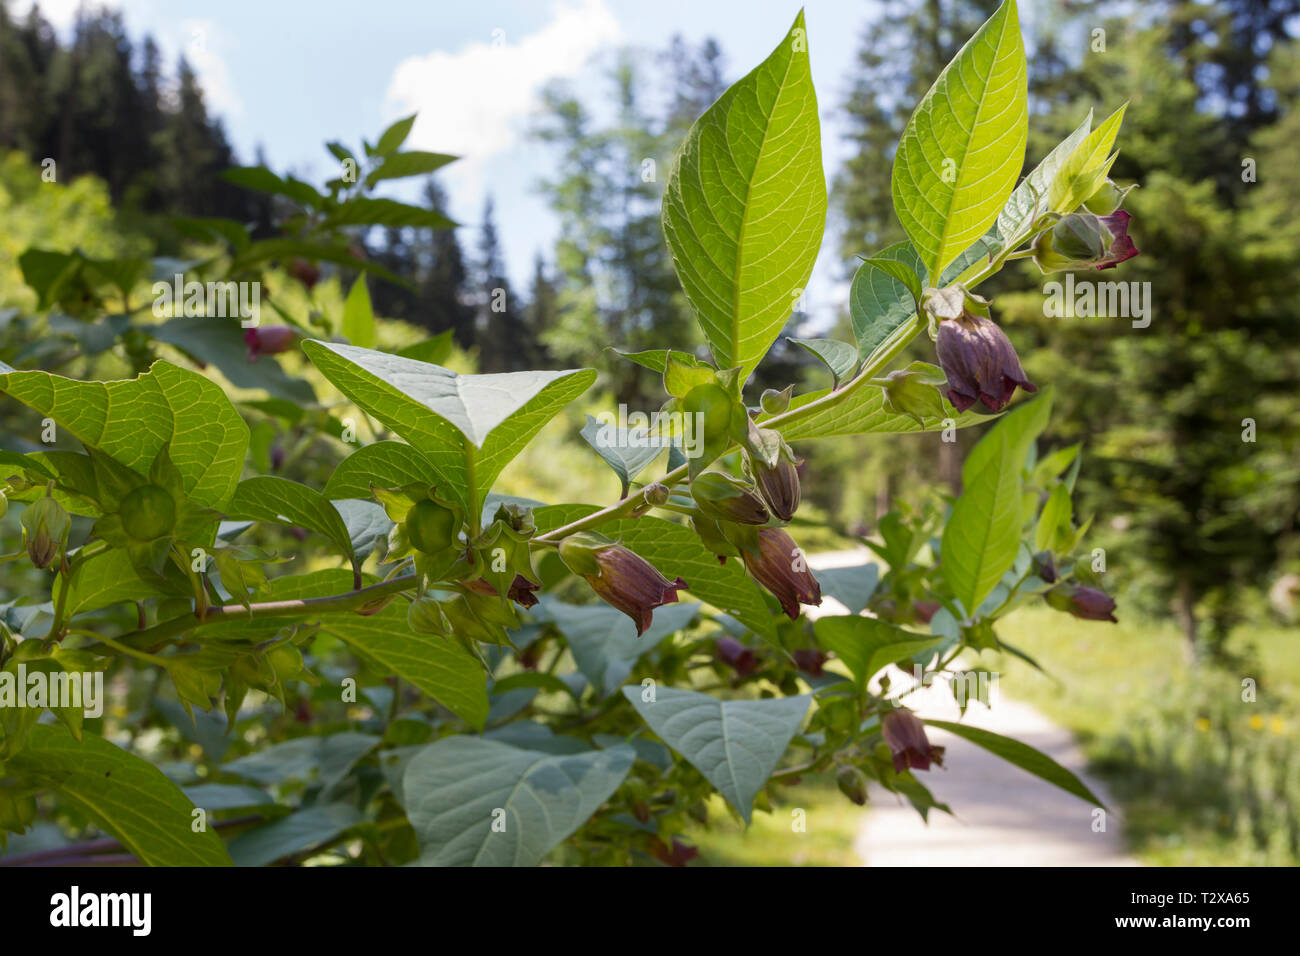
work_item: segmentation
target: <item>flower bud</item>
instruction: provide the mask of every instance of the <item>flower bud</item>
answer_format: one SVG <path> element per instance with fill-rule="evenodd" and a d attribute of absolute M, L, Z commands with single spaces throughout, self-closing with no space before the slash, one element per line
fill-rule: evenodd
<path fill-rule="evenodd" d="M 927 624 L 929 624 L 934 615 L 942 606 L 937 602 L 917 600 L 913 600 L 912 605 L 913 611 L 918 621 Z"/>
<path fill-rule="evenodd" d="M 1103 217 L 1089 212 L 1071 214 L 1063 217 L 1050 229 L 1039 235 L 1034 244 L 1034 260 L 1042 272 L 1047 273 L 1092 266 L 1098 269 L 1112 268 L 1118 263 L 1138 255 L 1139 251 L 1127 235 L 1127 229 L 1131 216 L 1127 211 L 1119 210 Z"/>
<path fill-rule="evenodd" d="M 149 542 L 168 535 L 174 530 L 176 522 L 176 505 L 171 495 L 166 489 L 154 484 L 144 484 L 132 490 L 121 499 L 119 511 L 123 529 L 130 538 L 140 542 Z"/>
<path fill-rule="evenodd" d="M 867 778 L 858 768 L 851 766 L 845 766 L 840 768 L 836 776 L 836 782 L 839 789 L 850 801 L 859 806 L 865 805 L 867 801 Z"/>
<path fill-rule="evenodd" d="M 284 352 L 293 348 L 297 332 L 289 326 L 260 326 L 247 329 L 244 338 L 248 350 L 247 357 L 249 362 L 255 362 L 260 356 Z"/>
<path fill-rule="evenodd" d="M 699 852 L 697 848 L 686 844 L 677 838 L 673 838 L 671 848 L 656 837 L 651 842 L 651 853 L 659 861 L 669 866 L 676 867 L 684 867 L 692 859 L 698 856 Z"/>
<path fill-rule="evenodd" d="M 782 521 L 790 521 L 799 507 L 801 499 L 801 486 L 798 467 L 802 462 L 794 457 L 788 446 L 783 441 L 775 465 L 770 466 L 760 457 L 746 454 L 746 464 L 771 512 Z"/>
<path fill-rule="evenodd" d="M 789 406 L 793 390 L 792 385 L 783 390 L 765 389 L 760 398 L 760 406 L 763 412 L 770 415 L 782 414 Z"/>
<path fill-rule="evenodd" d="M 907 368 L 894 371 L 883 377 L 870 379 L 870 383 L 882 387 L 884 409 L 895 414 L 906 414 L 920 425 L 924 424 L 924 418 L 943 418 L 946 413 L 938 387 L 946 384 L 947 379 L 942 369 L 923 362 L 913 362 Z"/>
<path fill-rule="evenodd" d="M 800 603 L 815 606 L 822 604 L 820 585 L 809 569 L 804 555 L 787 532 L 780 528 L 759 528 L 757 534 L 759 547 L 757 555 L 742 552 L 746 568 L 752 577 L 778 598 L 785 613 L 793 620 L 798 619 Z"/>
<path fill-rule="evenodd" d="M 1092 213 L 1103 216 L 1109 215 L 1117 210 L 1127 195 L 1134 188 L 1133 184 L 1121 190 L 1114 182 L 1107 179 L 1083 204 L 1084 208 Z"/>
<path fill-rule="evenodd" d="M 929 770 L 931 763 L 942 767 L 943 747 L 932 746 L 927 739 L 924 724 L 910 710 L 899 708 L 886 714 L 882 722 L 882 735 L 891 752 L 895 771 L 900 772 L 907 768 Z"/>
<path fill-rule="evenodd" d="M 627 548 L 600 535 L 581 532 L 562 539 L 559 546 L 560 557 L 573 572 L 585 578 L 601 599 L 631 617 L 637 627 L 638 636 L 650 628 L 653 608 L 678 601 L 677 592 L 689 586 L 681 577 L 669 582 L 651 563 Z"/>
<path fill-rule="evenodd" d="M 27 533 L 27 550 L 32 563 L 39 569 L 49 568 L 54 563 L 64 549 L 70 527 L 70 518 L 61 505 L 51 497 L 47 496 L 39 499 L 26 508 L 21 516 L 20 521 Z"/>
<path fill-rule="evenodd" d="M 724 635 L 715 640 L 715 655 L 717 659 L 733 668 L 739 677 L 747 677 L 757 669 L 757 663 L 754 651 L 733 638 Z"/>
<path fill-rule="evenodd" d="M 1002 411 L 1018 386 L 1029 392 L 1037 392 L 1037 387 L 1028 381 L 1014 349 L 1004 332 L 990 319 L 965 311 L 960 317 L 939 322 L 936 345 L 940 365 L 946 374 L 949 399 L 958 412 L 966 411 L 979 399 L 993 412 Z"/>
<path fill-rule="evenodd" d="M 1058 610 L 1065 611 L 1078 618 L 1088 620 L 1118 622 L 1113 613 L 1116 607 L 1114 599 L 1099 589 L 1081 586 L 1066 582 L 1056 586 L 1045 594 L 1045 599 L 1050 606 Z"/>
<path fill-rule="evenodd" d="M 792 652 L 792 656 L 798 669 L 813 677 L 821 677 L 824 673 L 824 664 L 828 658 L 824 652 L 816 649 L 799 649 Z"/>
<path fill-rule="evenodd" d="M 422 634 L 447 635 L 450 631 L 449 624 L 437 601 L 429 597 L 420 597 L 413 601 L 408 608 L 407 619 L 408 625 L 413 632 Z"/>
<path fill-rule="evenodd" d="M 415 503 L 406 514 L 403 525 L 407 539 L 413 548 L 427 554 L 438 554 L 450 548 L 457 540 L 459 522 L 454 512 L 429 498 Z"/>
<path fill-rule="evenodd" d="M 1057 580 L 1057 572 L 1051 550 L 1046 550 L 1035 553 L 1032 558 L 1031 567 L 1032 573 L 1046 583 L 1051 584 Z"/>
<path fill-rule="evenodd" d="M 659 482 L 652 482 L 644 487 L 642 494 L 647 505 L 654 506 L 660 506 L 668 502 L 670 495 L 670 491 L 668 487 Z"/>
<path fill-rule="evenodd" d="M 290 275 L 301 282 L 310 290 L 320 280 L 321 272 L 317 266 L 301 258 L 296 258 L 290 262 L 289 270 Z"/>
<path fill-rule="evenodd" d="M 718 472 L 706 472 L 696 476 L 689 486 L 697 506 L 703 514 L 716 520 L 756 525 L 766 524 L 770 516 L 762 500 L 754 490 L 745 483 Z"/>

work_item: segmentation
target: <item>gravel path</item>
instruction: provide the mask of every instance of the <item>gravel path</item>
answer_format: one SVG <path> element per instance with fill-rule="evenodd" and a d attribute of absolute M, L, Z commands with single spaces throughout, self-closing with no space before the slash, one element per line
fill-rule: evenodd
<path fill-rule="evenodd" d="M 874 788 L 854 849 L 867 866 L 1132 866 L 1138 863 L 1124 851 L 1115 805 L 1099 782 L 1085 773 L 1085 761 L 1069 733 L 1029 706 L 1006 698 L 994 686 L 988 707 L 978 702 L 969 704 L 964 722 L 1022 741 L 1044 752 L 1076 774 L 1113 809 L 1105 818 L 1103 831 L 1095 829 L 1095 808 L 964 740 L 946 732 L 929 730 L 931 742 L 945 747 L 945 768 L 916 774 L 940 802 L 949 804 L 955 816 L 932 811 L 928 826 L 912 808 L 881 788 Z M 955 721 L 962 719 L 948 686 L 938 683 L 909 695 L 909 705 L 926 717 Z M 809 556 L 814 569 L 857 564 L 869 557 L 869 552 L 838 552 Z M 909 676 L 891 668 L 892 685 L 900 690 L 914 683 Z M 843 607 L 827 598 L 820 613 L 843 613 Z"/>

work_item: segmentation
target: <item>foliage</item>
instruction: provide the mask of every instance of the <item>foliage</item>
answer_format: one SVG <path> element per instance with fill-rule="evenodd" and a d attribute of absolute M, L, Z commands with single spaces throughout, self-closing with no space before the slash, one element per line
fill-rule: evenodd
<path fill-rule="evenodd" d="M 939 509 L 883 520 L 874 564 L 815 577 L 789 529 L 801 496 L 797 447 L 822 438 L 913 432 L 943 439 L 989 416 L 956 409 L 955 366 L 898 369 L 909 381 L 883 377 L 915 337 L 979 328 L 964 345 L 987 411 L 1001 413 L 1016 384 L 1034 391 L 976 287 L 1107 182 L 1113 125 L 1043 167 L 1029 208 L 1014 189 L 1026 134 L 1024 62 L 1013 0 L 1007 0 L 916 108 L 894 196 L 913 254 L 868 260 L 897 284 L 880 287 L 858 323 L 874 345 L 814 346 L 836 373 L 829 389 L 769 391 L 752 407 L 744 389 L 787 318 L 812 267 L 827 209 L 803 14 L 762 64 L 733 86 L 694 123 L 665 186 L 664 223 L 674 267 L 701 322 L 712 360 L 670 347 L 625 356 L 663 379 L 663 418 L 588 435 L 624 492 L 615 503 L 525 501 L 500 494 L 500 474 L 597 376 L 591 368 L 468 373 L 442 366 L 450 334 L 385 352 L 366 278 L 403 282 L 353 244 L 369 227 L 440 229 L 451 224 L 437 211 L 373 195 L 372 186 L 393 176 L 425 175 L 452 157 L 402 149 L 413 118 L 398 121 L 360 149 L 329 143 L 341 172 L 322 189 L 259 165 L 229 170 L 226 180 L 277 198 L 279 236 L 259 239 L 236 221 L 191 218 L 179 224 L 205 251 L 187 264 L 28 249 L 20 259 L 41 309 L 93 322 L 121 306 L 131 316 L 160 269 L 244 288 L 283 261 L 294 280 L 265 301 L 283 315 L 302 305 L 303 320 L 245 328 L 211 310 L 127 324 L 117 345 L 141 374 L 110 382 L 0 364 L 0 391 L 33 412 L 22 433 L 50 438 L 2 453 L 5 499 L 19 513 L 23 546 L 3 561 L 31 561 L 42 585 L 0 607 L 2 673 L 154 674 L 156 684 L 133 680 L 130 708 L 103 718 L 61 700 L 0 708 L 4 830 L 21 834 L 43 812 L 73 831 L 98 824 L 144 863 L 330 860 L 390 864 L 683 863 L 693 854 L 680 840 L 716 793 L 745 822 L 802 774 L 834 770 L 843 794 L 861 804 L 869 778 L 928 813 L 939 807 L 916 775 L 942 759 L 901 697 L 875 679 L 892 662 L 939 673 L 966 648 L 999 648 L 998 619 L 1036 599 L 1084 618 L 1109 619 L 1113 605 L 1084 553 L 1071 502 L 1078 450 L 1037 459 L 1034 445 L 1054 402 L 1051 388 L 1002 416 L 967 458 L 962 494 Z M 1084 786 L 1046 756 L 1008 739 L 972 733 L 976 743 L 1088 800 Z M 273 452 L 286 425 L 301 437 L 287 459 L 319 445 L 341 455 L 324 481 L 292 481 Z M 187 759 L 150 766 L 139 728 L 157 721 L 194 743 Z M 940 217 L 916 213 L 926 186 L 915 170 L 956 162 Z M 245 340 L 247 362 L 175 334 L 182 318 Z M 311 308 L 319 261 L 360 273 L 324 312 Z M 201 371 L 209 356 L 231 383 L 254 366 L 267 397 L 233 396 Z M 157 800 L 156 832 L 144 840 L 118 777 Z M 75 747 L 90 761 L 118 764 L 88 807 Z M 823 587 L 851 612 L 806 625 L 799 606 L 820 604 Z M 612 452 L 656 441 L 669 460 L 647 480 L 653 457 Z M 296 342 L 330 390 L 298 376 Z M 119 727 L 135 738 L 124 748 L 107 739 Z M 971 175 L 998 185 L 975 198 Z M 933 121 L 943 103 L 955 121 Z"/>

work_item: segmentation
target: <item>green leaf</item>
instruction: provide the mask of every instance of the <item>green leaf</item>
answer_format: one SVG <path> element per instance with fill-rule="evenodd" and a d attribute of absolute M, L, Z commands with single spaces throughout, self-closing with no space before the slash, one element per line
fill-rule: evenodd
<path fill-rule="evenodd" d="M 477 513 L 476 503 L 504 467 L 551 418 L 595 381 L 595 370 L 537 371 L 464 376 L 442 367 L 362 348 L 310 340 L 302 346 L 312 361 L 347 397 L 421 451 L 447 486 L 446 490 L 472 513 Z"/>
<path fill-rule="evenodd" d="M 1043 753 L 1021 742 L 986 730 L 963 724 L 940 720 L 926 719 L 927 724 L 947 731 L 965 739 L 1097 807 L 1105 808 L 1105 804 L 1074 774 Z"/>
<path fill-rule="evenodd" d="M 829 394 L 825 389 L 797 396 L 776 427 L 788 442 L 844 435 L 877 434 L 907 434 L 942 430 L 949 419 L 959 429 L 991 420 L 994 416 L 983 415 L 968 411 L 959 414 L 945 398 L 942 403 L 946 413 L 944 417 L 925 417 L 922 425 L 907 414 L 888 412 L 883 406 L 883 390 L 858 378 L 838 391 L 834 402 L 803 412 L 798 411 L 804 406 Z"/>
<path fill-rule="evenodd" d="M 250 520 L 302 527 L 322 534 L 338 547 L 353 564 L 357 565 L 348 529 L 339 513 L 324 495 L 303 484 L 275 476 L 258 476 L 241 481 L 231 502 L 226 511 L 228 517 L 237 520 Z"/>
<path fill-rule="evenodd" d="M 400 148 L 409 135 L 415 121 L 417 113 L 391 123 L 380 136 L 375 148 L 375 152 L 380 155 L 387 155 Z"/>
<path fill-rule="evenodd" d="M 963 492 L 955 504 L 943 534 L 941 567 L 944 575 L 967 614 L 972 616 L 1013 563 L 1020 545 L 1022 470 L 1029 445 L 1045 426 L 1051 407 L 1050 388 L 1044 394 L 1008 413 L 972 450 L 963 467 Z"/>
<path fill-rule="evenodd" d="M 1020 244 L 1032 224 L 1036 212 L 1040 215 L 1051 208 L 1049 204 L 1050 190 L 1062 165 L 1090 133 L 1093 113 L 1090 109 L 1084 120 L 1074 131 L 1055 147 L 1015 189 L 997 219 L 997 230 L 1003 246 L 1013 248 Z"/>
<path fill-rule="evenodd" d="M 414 633 L 407 624 L 405 603 L 397 601 L 375 615 L 329 615 L 322 621 L 322 629 L 340 638 L 359 655 L 371 659 L 384 669 L 410 683 L 450 710 L 475 729 L 481 729 L 487 718 L 488 706 L 486 676 L 481 663 L 457 641 L 437 635 Z"/>
<path fill-rule="evenodd" d="M 628 616 L 607 604 L 574 605 L 543 597 L 540 606 L 532 611 L 535 620 L 551 622 L 562 633 L 578 668 L 600 697 L 604 697 L 616 690 L 626 679 L 639 658 L 657 646 L 664 638 L 684 628 L 699 616 L 700 604 L 692 601 L 665 605 L 654 610 L 652 625 L 645 634 L 638 637 L 635 626 Z"/>
<path fill-rule="evenodd" d="M 323 225 L 327 228 L 362 225 L 396 228 L 409 227 L 417 228 L 446 229 L 454 228 L 456 223 L 438 211 L 385 198 L 365 197 L 355 197 L 348 200 L 328 215 Z"/>
<path fill-rule="evenodd" d="M 264 389 L 269 395 L 285 399 L 300 405 L 314 405 L 316 397 L 310 383 L 290 377 L 275 359 L 264 356 L 253 362 L 249 361 L 243 330 L 236 323 L 208 317 L 181 317 L 171 319 L 158 326 L 150 327 L 149 331 L 155 339 L 178 348 L 195 361 L 214 365 L 231 384 L 242 389 Z"/>
<path fill-rule="evenodd" d="M 884 248 L 874 256 L 863 260 L 852 280 L 849 299 L 850 317 L 861 360 L 867 360 L 896 329 L 917 313 L 925 267 L 911 243 L 905 240 Z"/>
<path fill-rule="evenodd" d="M 624 780 L 636 757 L 629 745 L 568 755 L 526 750 L 495 741 L 465 737 L 447 737 L 423 750 L 408 763 L 401 788 L 408 817 L 421 845 L 420 864 L 443 866 L 533 866 L 590 818 Z"/>
<path fill-rule="evenodd" d="M 39 724 L 31 728 L 25 749 L 9 761 L 8 770 L 30 773 L 46 781 L 147 866 L 228 866 L 232 861 L 214 830 L 192 831 L 194 805 L 156 766 L 100 737 L 87 734 L 79 743 L 61 726 Z"/>
<path fill-rule="evenodd" d="M 366 186 L 373 186 L 379 181 L 429 174 L 454 161 L 457 157 L 438 153 L 419 151 L 408 151 L 387 156 L 382 163 L 366 175 Z"/>
<path fill-rule="evenodd" d="M 859 688 L 865 688 L 873 676 L 889 665 L 933 649 L 948 639 L 942 636 L 921 635 L 877 619 L 855 615 L 820 617 L 814 624 L 814 633 L 824 649 L 831 651 L 849 668 Z"/>
<path fill-rule="evenodd" d="M 221 178 L 236 185 L 259 192 L 276 195 L 283 195 L 308 208 L 317 208 L 323 203 L 324 197 L 310 185 L 291 176 L 286 179 L 279 176 L 264 166 L 236 167 L 225 170 L 220 174 Z"/>
<path fill-rule="evenodd" d="M 229 843 L 229 854 L 237 866 L 263 866 L 288 856 L 298 854 L 332 840 L 363 821 L 362 815 L 352 806 L 338 803 L 300 809 L 278 820 L 241 833 Z"/>
<path fill-rule="evenodd" d="M 840 383 L 851 378 L 859 363 L 859 354 L 855 346 L 837 340 L 825 338 L 808 339 L 789 337 L 789 341 L 799 346 L 815 356 L 833 373 L 833 387 L 838 388 Z"/>
<path fill-rule="evenodd" d="M 196 503 L 220 509 L 231 497 L 238 482 L 249 440 L 248 427 L 219 386 L 199 374 L 159 360 L 144 374 L 130 381 L 82 382 L 38 371 L 0 373 L 0 390 L 50 418 L 89 447 L 99 450 L 126 467 L 144 475 L 165 445 L 188 497 Z"/>
<path fill-rule="evenodd" d="M 352 498 L 368 499 L 372 497 L 371 486 L 386 488 L 397 488 L 414 483 L 433 485 L 438 479 L 438 474 L 426 458 L 409 445 L 394 441 L 380 441 L 357 449 L 337 466 L 329 477 L 323 493 L 329 499 Z"/>
<path fill-rule="evenodd" d="M 1106 179 L 1115 158 L 1111 151 L 1127 108 L 1126 103 L 1088 135 L 1065 159 L 1051 180 L 1049 195 L 1050 208 L 1057 213 L 1070 213 L 1092 195 Z"/>
<path fill-rule="evenodd" d="M 28 474 L 43 480 L 53 479 L 56 475 L 47 466 L 33 456 L 2 449 L 0 449 L 0 473 L 5 477 L 15 474 Z"/>
<path fill-rule="evenodd" d="M 778 335 L 805 286 L 822 241 L 827 205 L 816 98 L 810 73 L 804 17 L 801 11 L 787 36 L 761 65 L 726 91 L 692 126 L 671 170 L 663 198 L 663 228 L 677 274 L 699 318 L 718 368 L 741 367 L 741 381 L 748 377 Z"/>
<path fill-rule="evenodd" d="M 364 274 L 357 277 L 345 301 L 341 333 L 354 346 L 369 348 L 374 344 L 375 334 L 375 318 Z"/>
<path fill-rule="evenodd" d="M 331 502 L 342 518 L 349 534 L 352 549 L 358 560 L 364 560 L 373 550 L 377 542 L 386 539 L 394 523 L 387 515 L 383 507 L 372 500 L 352 499 L 338 499 Z"/>
<path fill-rule="evenodd" d="M 78 564 L 73 573 L 70 582 L 55 584 L 56 595 L 67 586 L 66 610 L 69 617 L 85 612 L 167 594 L 153 583 L 141 579 L 129 562 L 123 562 L 121 552 L 108 551 L 90 558 Z M 58 582 L 65 582 L 66 578 L 60 577 Z"/>
<path fill-rule="evenodd" d="M 662 452 L 664 447 L 659 444 L 658 435 L 648 430 L 633 430 L 605 424 L 588 414 L 587 423 L 579 434 L 616 473 L 621 483 L 621 498 L 626 496 L 632 480 Z"/>
<path fill-rule="evenodd" d="M 186 797 L 198 808 L 204 809 L 208 813 L 230 810 L 263 807 L 274 804 L 272 797 L 264 791 L 251 786 L 235 784 L 206 783 L 181 788 Z"/>
<path fill-rule="evenodd" d="M 704 693 L 659 687 L 652 701 L 643 700 L 643 687 L 624 687 L 623 694 L 659 737 L 695 767 L 749 823 L 751 819 L 753 802 L 766 783 L 801 724 L 811 699 L 808 695 L 757 700 L 720 700 Z"/>
<path fill-rule="evenodd" d="M 757 586 L 744 571 L 740 561 L 732 560 L 722 566 L 689 527 L 655 516 L 646 516 L 638 519 L 622 519 L 601 526 L 602 533 L 619 540 L 627 547 L 645 558 L 670 580 L 678 576 L 684 579 L 692 596 L 731 614 L 755 632 L 770 639 L 775 639 L 773 618 Z M 534 516 L 539 532 L 545 532 L 597 510 L 592 506 L 565 507 L 553 506 L 535 509 Z"/>
<path fill-rule="evenodd" d="M 937 279 L 947 264 L 984 234 L 997 216 L 1016 183 L 1023 164 L 1027 132 L 1027 71 L 1015 0 L 1006 0 L 958 53 L 918 105 L 900 141 L 894 160 L 891 188 L 895 210 L 932 280 Z"/>
<path fill-rule="evenodd" d="M 1049 550 L 1059 554 L 1068 551 L 1073 538 L 1072 517 L 1072 504 L 1068 488 L 1063 484 L 1057 484 L 1053 489 L 1040 515 L 1035 534 L 1035 551 Z"/>
<path fill-rule="evenodd" d="M 325 792 L 339 783 L 363 757 L 382 741 L 378 736 L 351 732 L 299 737 L 269 746 L 262 750 L 221 765 L 219 770 L 265 785 L 280 784 L 290 780 L 308 781 L 315 777 Z"/>
<path fill-rule="evenodd" d="M 849 614 L 857 614 L 865 609 L 876 589 L 879 578 L 879 566 L 872 561 L 853 566 L 819 569 L 814 569 L 814 575 L 820 583 L 823 593 L 835 599 L 845 606 Z"/>
<path fill-rule="evenodd" d="M 677 363 L 698 368 L 712 368 L 706 363 L 701 361 L 693 354 L 676 350 L 662 349 L 654 349 L 635 352 L 629 352 L 611 347 L 612 351 L 626 359 L 662 375 L 665 371 L 669 354 Z"/>

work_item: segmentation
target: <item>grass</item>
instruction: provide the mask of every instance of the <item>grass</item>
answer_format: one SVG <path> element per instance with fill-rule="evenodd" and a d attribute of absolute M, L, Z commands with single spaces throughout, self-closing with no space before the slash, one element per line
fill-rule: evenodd
<path fill-rule="evenodd" d="M 729 866 L 857 866 L 862 864 L 852 848 L 865 811 L 846 799 L 839 791 L 832 775 L 812 775 L 804 778 L 798 786 L 782 790 L 782 802 L 769 813 L 756 809 L 749 830 L 716 794 L 709 803 L 709 826 L 697 825 L 684 836 L 701 851 L 696 865 Z M 796 810 L 803 810 L 803 832 L 795 830 Z"/>
<path fill-rule="evenodd" d="M 1249 663 L 1229 670 L 1186 662 L 1181 634 L 1169 624 L 1133 622 L 1110 625 L 1084 622 L 1042 608 L 1018 611 L 998 628 L 1002 639 L 1033 656 L 1051 677 L 1006 654 L 998 663 L 1001 692 L 1032 704 L 1076 734 L 1095 772 L 1107 783 L 1122 808 L 1126 836 L 1135 855 L 1151 865 L 1294 865 L 1300 862 L 1300 660 L 1295 629 L 1246 627 L 1234 634 L 1228 648 Z M 1243 700 L 1244 679 L 1256 682 L 1256 701 Z"/>

